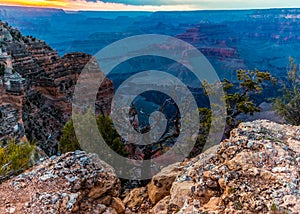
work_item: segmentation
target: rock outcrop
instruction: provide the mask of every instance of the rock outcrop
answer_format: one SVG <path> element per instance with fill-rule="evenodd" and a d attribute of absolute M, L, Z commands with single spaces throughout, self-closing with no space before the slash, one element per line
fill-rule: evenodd
<path fill-rule="evenodd" d="M 72 97 L 77 80 L 81 72 L 92 58 L 92 56 L 84 53 L 71 53 L 64 56 L 60 57 L 57 52 L 43 41 L 30 36 L 25 37 L 17 30 L 11 27 L 6 23 L 0 22 L 0 64 L 5 66 L 4 79 L 7 75 L 11 76 L 15 75 L 20 76 L 20 81 L 13 81 L 22 84 L 24 79 L 24 85 L 18 86 L 22 89 L 19 93 L 7 93 L 11 91 L 15 92 L 15 90 L 7 90 L 8 86 L 12 88 L 12 80 L 8 84 L 8 81 L 2 81 L 2 77 L 0 73 L 0 112 L 3 110 L 5 116 L 7 111 L 11 111 L 13 115 L 8 119 L 12 121 L 0 128 L 0 140 L 5 140 L 9 137 L 20 139 L 26 135 L 28 139 L 37 141 L 39 146 L 50 156 L 57 154 L 57 143 L 60 138 L 62 130 L 66 122 L 70 120 L 72 109 Z M 114 90 L 113 84 L 111 80 L 105 79 L 99 88 L 95 105 L 97 114 L 109 114 Z"/>
<path fill-rule="evenodd" d="M 298 213 L 300 209 L 300 186 L 299 182 L 300 174 L 300 127 L 279 124 L 264 120 L 259 120 L 240 124 L 238 128 L 233 130 L 229 139 L 190 160 L 174 164 L 164 169 L 152 178 L 151 182 L 145 187 L 134 189 L 122 195 L 120 182 L 114 173 L 113 169 L 102 161 L 95 155 L 79 151 L 57 157 L 53 157 L 44 161 L 30 170 L 0 185 L 0 213 L 7 213 L 158 213 L 275 213 Z"/>
<path fill-rule="evenodd" d="M 113 169 L 105 163 L 100 160 L 96 155 L 88 154 L 78 151 L 58 157 L 53 157 L 42 162 L 41 164 L 9 181 L 2 183 L 0 189 L 0 212 L 3 213 L 124 213 L 125 209 L 124 205 L 119 197 L 121 187 L 119 179 L 116 176 Z"/>
<path fill-rule="evenodd" d="M 155 213 L 198 213 L 198 211 L 212 213 L 266 213 L 270 212 L 277 213 L 298 213 L 300 210 L 300 186 L 299 182 L 300 174 L 300 127 L 296 127 L 285 125 L 281 125 L 271 122 L 263 120 L 258 121 L 243 123 L 236 129 L 232 131 L 230 139 L 224 141 L 218 146 L 214 147 L 193 159 L 181 164 L 182 168 L 172 184 L 169 192 L 163 199 L 156 203 L 152 209 L 147 212 Z M 151 184 L 148 187 L 148 194 L 151 198 L 158 187 Z M 157 180 L 164 179 L 169 174 L 159 174 L 152 179 L 151 183 L 155 183 Z M 166 181 L 164 185 L 160 185 L 160 189 L 167 189 L 169 185 Z M 174 178 L 170 175 L 170 182 Z M 178 169 L 175 164 L 173 169 Z"/>

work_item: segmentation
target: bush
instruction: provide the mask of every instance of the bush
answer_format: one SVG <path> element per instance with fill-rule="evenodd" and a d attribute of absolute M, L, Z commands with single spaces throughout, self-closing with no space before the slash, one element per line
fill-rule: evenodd
<path fill-rule="evenodd" d="M 76 137 L 76 136 L 72 121 L 70 121 L 66 123 L 62 132 L 62 136 L 60 140 L 58 145 L 58 149 L 61 153 L 65 153 L 77 150 L 81 150 L 80 145 Z"/>
<path fill-rule="evenodd" d="M 34 151 L 36 146 L 35 145 L 28 142 L 22 143 L 17 143 L 16 141 L 10 140 L 8 143 L 7 147 L 1 148 L 0 149 L 0 173 L 1 175 L 12 174 L 16 174 L 25 170 L 29 168 L 30 166 L 30 158 Z"/>
<path fill-rule="evenodd" d="M 255 95 L 261 94 L 263 90 L 263 86 L 268 83 L 275 84 L 277 80 L 268 72 L 260 71 L 256 69 L 253 70 L 237 70 L 236 73 L 238 82 L 234 84 L 225 78 L 222 83 L 221 81 L 221 85 L 212 85 L 210 91 L 206 91 L 207 94 L 213 93 L 215 87 L 223 87 L 225 94 L 225 98 L 227 111 L 226 120 L 226 126 L 225 130 L 224 137 L 229 137 L 230 131 L 238 126 L 241 121 L 238 120 L 237 117 L 242 114 L 247 114 L 252 115 L 256 112 L 261 111 L 257 104 L 253 99 Z M 209 129 L 207 122 L 206 125 Z M 203 108 L 202 111 L 203 114 Z"/>
<path fill-rule="evenodd" d="M 111 118 L 107 116 L 99 115 L 96 120 L 98 128 L 106 144 L 113 150 L 119 154 L 124 156 L 128 156 L 128 153 L 125 148 L 125 144 L 122 141 L 116 130 L 113 126 Z M 58 149 L 61 153 L 72 152 L 76 150 L 81 150 L 81 148 L 75 133 L 74 126 L 72 121 L 68 122 L 67 122 L 62 132 L 63 134 L 59 142 Z M 89 121 L 93 118 L 90 117 L 92 116 L 91 111 L 89 111 L 84 115 L 76 115 L 83 118 L 84 119 L 80 120 L 86 129 L 88 130 Z M 88 121 L 87 123 L 85 122 Z M 93 136 L 88 136 L 91 137 Z"/>
<path fill-rule="evenodd" d="M 111 118 L 107 116 L 100 115 L 97 119 L 96 121 L 97 121 L 98 128 L 103 138 L 110 148 L 116 152 L 117 153 L 123 156 L 128 156 L 128 152 L 126 151 L 125 146 L 121 139 L 121 138 L 116 130 L 113 126 L 113 124 Z"/>
<path fill-rule="evenodd" d="M 236 127 L 241 122 L 236 119 L 238 115 L 243 114 L 247 114 L 252 115 L 256 112 L 260 112 L 260 109 L 254 101 L 253 99 L 253 95 L 257 95 L 262 93 L 263 89 L 263 85 L 267 82 L 276 83 L 276 79 L 268 72 L 260 71 L 256 69 L 252 70 L 237 70 L 237 79 L 239 81 L 235 89 L 234 85 L 225 79 L 223 83 L 224 88 L 225 92 L 225 96 L 227 105 L 227 116 L 226 120 L 229 131 Z M 229 136 L 229 133 L 224 133 L 228 136 Z"/>
<path fill-rule="evenodd" d="M 299 125 L 300 123 L 300 85 L 299 70 L 297 65 L 294 59 L 290 57 L 289 62 L 289 64 L 287 76 L 287 81 L 283 83 L 282 84 L 282 90 L 281 90 L 283 95 L 275 100 L 275 104 L 274 106 L 276 111 L 285 119 L 287 123 L 289 123 L 293 125 Z"/>
<path fill-rule="evenodd" d="M 225 130 L 218 130 L 217 127 L 212 127 L 212 113 L 211 109 L 207 108 L 199 108 L 200 123 L 198 137 L 195 145 L 191 153 L 190 152 L 190 157 L 193 157 L 199 154 L 203 151 L 207 149 L 216 144 L 218 139 L 209 139 L 207 138 L 212 128 L 212 136 L 218 136 L 220 132 L 223 136 L 223 139 L 230 137 L 230 131 L 238 126 L 241 121 L 237 117 L 242 114 L 247 114 L 252 115 L 256 112 L 260 111 L 258 104 L 254 101 L 255 95 L 258 95 L 262 93 L 265 84 L 275 84 L 276 82 L 275 78 L 273 78 L 269 72 L 260 71 L 256 69 L 254 70 L 237 70 L 236 73 L 238 82 L 233 83 L 225 79 L 218 84 L 210 84 L 204 80 L 203 85 L 206 95 L 211 95 L 221 87 L 223 87 L 224 91 L 225 98 L 226 104 L 226 115 L 221 114 L 217 115 L 214 119 L 215 125 L 223 121 L 224 117 L 226 117 L 226 125 Z M 216 110 L 219 108 L 222 113 L 221 106 L 214 106 Z"/>

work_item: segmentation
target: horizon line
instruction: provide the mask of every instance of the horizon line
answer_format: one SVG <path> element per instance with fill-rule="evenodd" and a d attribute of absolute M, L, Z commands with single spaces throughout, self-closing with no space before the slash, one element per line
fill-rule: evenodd
<path fill-rule="evenodd" d="M 209 8 L 200 9 L 202 8 L 196 9 L 175 10 L 102 10 L 86 9 L 82 10 L 74 9 L 68 9 L 56 7 L 41 6 L 21 5 L 13 5 L 1 4 L 0 2 L 0 7 L 10 7 L 29 8 L 44 9 L 61 10 L 65 12 L 147 12 L 151 13 L 158 12 L 187 12 L 208 11 L 245 11 L 250 10 L 248 11 L 255 10 L 262 10 L 283 9 L 300 9 L 300 7 L 298 6 L 284 7 L 265 7 L 245 8 Z"/>

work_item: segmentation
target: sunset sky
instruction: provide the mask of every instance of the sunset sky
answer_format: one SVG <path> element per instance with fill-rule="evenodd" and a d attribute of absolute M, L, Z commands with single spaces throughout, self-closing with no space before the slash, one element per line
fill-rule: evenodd
<path fill-rule="evenodd" d="M 126 10 L 133 11 L 158 11 L 181 10 L 190 10 L 213 9 L 237 9 L 260 8 L 273 8 L 300 7 L 300 0 L 231 0 L 1 0 L 0 5 L 10 5 L 33 6 L 40 7 L 61 8 L 65 10 L 115 10 L 122 11 Z"/>

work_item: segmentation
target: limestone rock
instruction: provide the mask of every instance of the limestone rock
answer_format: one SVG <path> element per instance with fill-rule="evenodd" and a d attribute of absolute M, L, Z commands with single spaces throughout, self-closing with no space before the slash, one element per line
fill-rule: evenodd
<path fill-rule="evenodd" d="M 164 203 L 162 213 L 168 213 L 170 209 L 175 207 L 180 208 L 179 213 L 192 213 L 195 211 L 206 211 L 210 213 L 266 213 L 275 211 L 278 212 L 296 213 L 299 211 L 300 189 L 299 185 L 300 171 L 300 127 L 278 124 L 264 120 L 259 120 L 240 124 L 238 128 L 232 131 L 230 139 L 223 141 L 218 147 L 216 151 L 204 158 L 202 154 L 188 162 L 173 183 L 168 201 Z"/>
<path fill-rule="evenodd" d="M 95 213 L 125 213 L 125 208 L 119 196 L 121 188 L 120 182 L 114 173 L 114 170 L 94 155 L 83 152 L 77 151 L 74 153 L 68 153 L 59 157 L 53 157 L 44 161 L 39 165 L 34 167 L 30 170 L 12 179 L 5 182 L 0 185 L 0 213 L 7 213 L 7 211 L 14 210 L 14 213 L 88 213 L 92 211 Z"/>
<path fill-rule="evenodd" d="M 111 207 L 116 210 L 116 211 L 118 214 L 122 214 L 125 213 L 125 207 L 121 199 L 119 198 L 115 198 L 115 196 L 112 200 Z"/>
<path fill-rule="evenodd" d="M 170 190 L 173 182 L 177 176 L 181 168 L 180 163 L 175 163 L 163 169 L 162 170 L 161 172 L 154 176 L 148 186 L 148 192 L 149 198 L 153 204 L 155 204 L 166 196 L 170 194 Z"/>
<path fill-rule="evenodd" d="M 151 213 L 156 214 L 164 214 L 165 212 L 168 208 L 168 207 L 170 200 L 170 195 L 167 196 L 161 200 L 152 208 Z"/>
<path fill-rule="evenodd" d="M 0 213 L 116 213 L 137 214 L 152 213 L 164 214 L 175 213 L 181 214 L 206 212 L 211 213 L 299 213 L 300 189 L 299 185 L 300 173 L 300 127 L 278 124 L 264 120 L 252 121 L 254 122 L 241 123 L 238 128 L 233 130 L 230 138 L 192 159 L 169 166 L 153 177 L 150 183 L 147 187 L 133 189 L 121 200 L 120 192 L 121 188 L 119 180 L 116 176 L 113 169 L 94 155 L 78 151 L 58 157 L 51 157 L 32 169 L 0 185 Z"/>
<path fill-rule="evenodd" d="M 148 190 L 144 187 L 140 188 L 136 188 L 130 191 L 123 200 L 123 201 L 126 206 L 127 207 L 131 209 L 140 208 L 144 201 L 144 199 L 148 197 L 147 191 Z"/>
<path fill-rule="evenodd" d="M 176 178 L 172 184 L 168 195 L 164 194 L 166 196 L 157 202 L 155 197 L 157 192 L 152 189 L 158 177 L 160 179 L 169 174 L 164 172 L 170 172 L 170 166 L 154 177 L 148 187 L 148 196 L 155 199 L 151 201 L 156 203 L 153 208 L 149 207 L 145 213 L 200 213 L 204 212 L 211 213 L 299 213 L 300 188 L 299 184 L 300 174 L 300 127 L 295 126 L 283 125 L 264 120 L 259 120 L 251 122 L 241 123 L 238 128 L 232 131 L 230 139 L 224 140 L 220 145 L 212 147 L 205 152 L 196 157 L 181 164 L 179 170 L 172 175 Z"/>
<path fill-rule="evenodd" d="M 0 55 L 0 63 L 5 65 L 4 77 L 5 81 L 0 78 L 0 114 L 3 110 L 3 117 L 0 117 L 0 122 L 4 125 L 0 127 L 0 141 L 10 138 L 14 138 L 20 141 L 25 135 L 30 139 L 34 139 L 38 142 L 38 146 L 45 151 L 46 154 L 50 156 L 57 154 L 57 143 L 61 136 L 61 131 L 67 121 L 69 121 L 72 113 L 72 100 L 76 83 L 82 71 L 92 58 L 92 56 L 84 53 L 69 53 L 62 57 L 44 41 L 31 37 L 23 37 L 19 31 L 0 21 L 0 39 L 7 38 L 1 42 Z M 112 81 L 104 77 L 97 94 L 95 103 L 96 109 L 96 114 L 102 114 L 109 115 L 114 89 Z M 94 70 L 100 71 L 99 65 Z M 22 87 L 22 91 L 17 89 Z M 20 82 L 21 86 L 18 86 Z"/>

